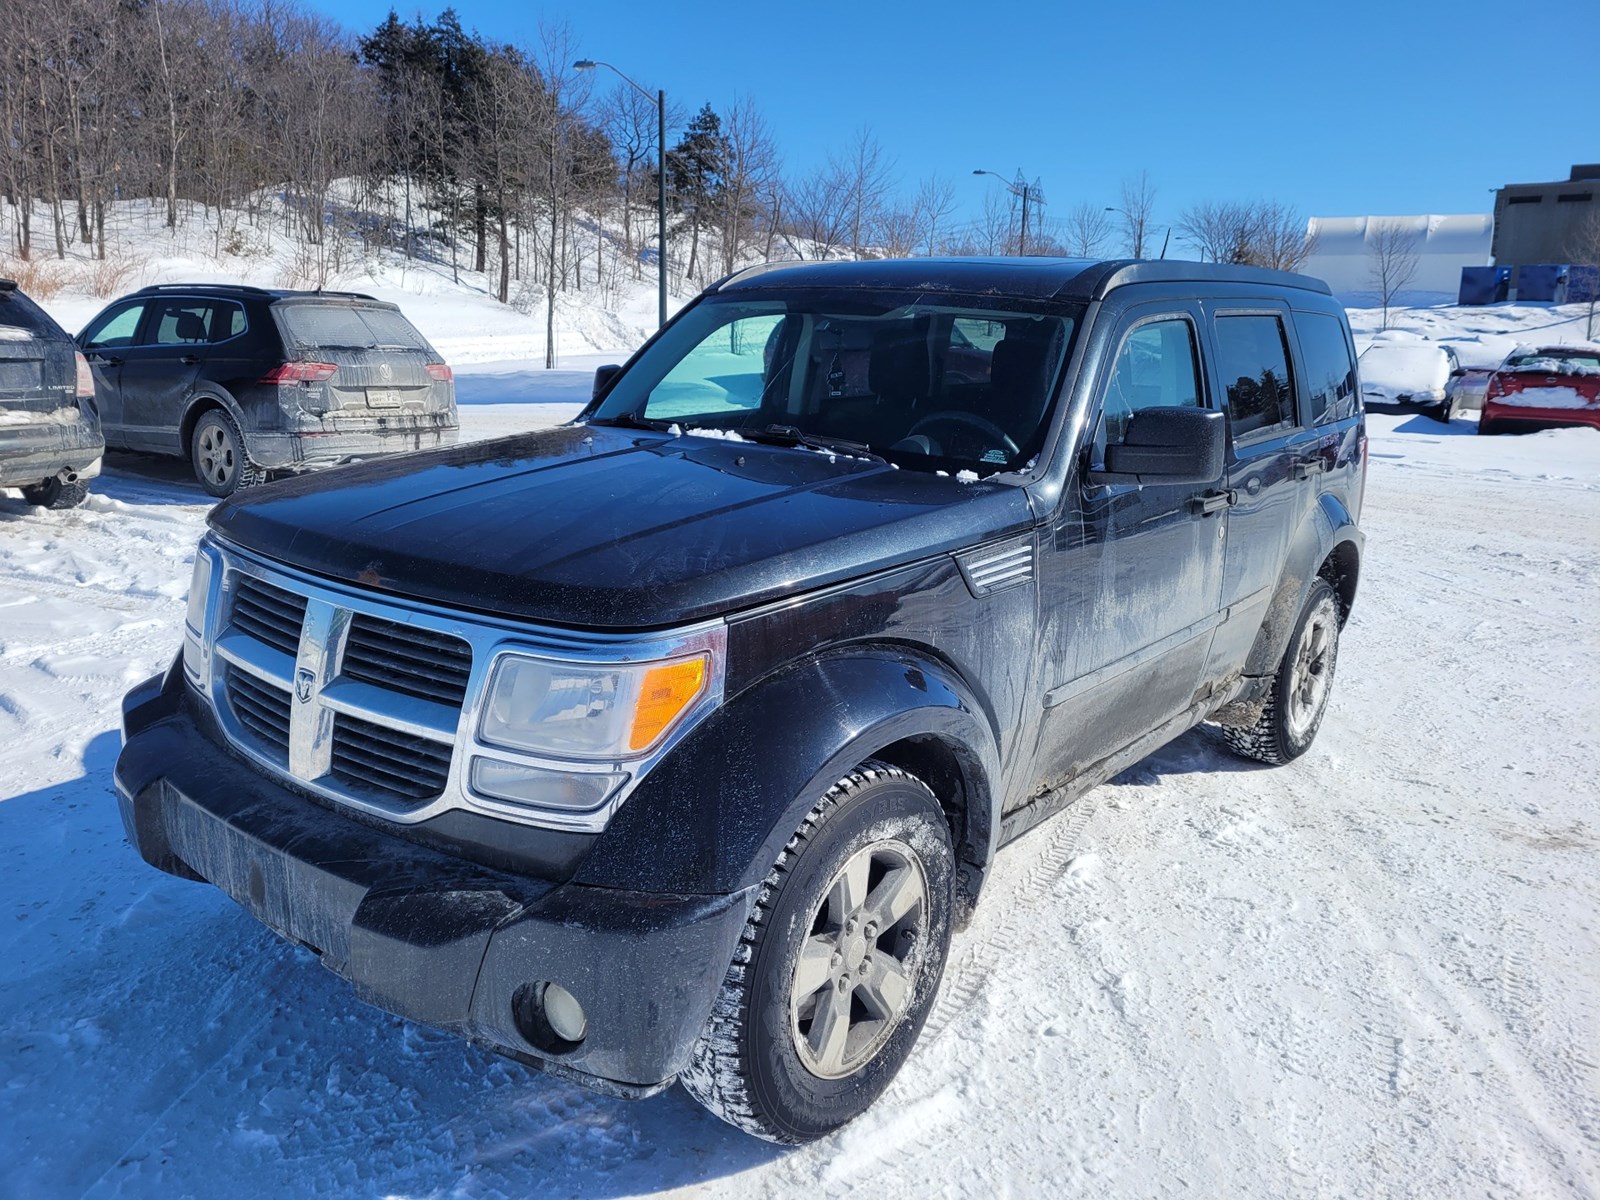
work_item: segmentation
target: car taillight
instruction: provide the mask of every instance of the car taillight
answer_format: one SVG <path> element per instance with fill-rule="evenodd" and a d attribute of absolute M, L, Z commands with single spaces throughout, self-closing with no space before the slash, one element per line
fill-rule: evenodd
<path fill-rule="evenodd" d="M 76 396 L 80 399 L 93 399 L 95 392 L 93 375 L 85 356 L 80 352 L 75 352 L 76 372 Z"/>
<path fill-rule="evenodd" d="M 431 378 L 439 382 L 450 382 L 453 378 L 453 372 L 449 365 L 444 363 L 428 363 L 425 368 Z"/>
<path fill-rule="evenodd" d="M 332 377 L 338 369 L 336 364 L 309 362 L 286 362 L 266 373 L 259 382 L 263 384 L 281 384 L 301 382 L 311 383 L 324 381 Z"/>

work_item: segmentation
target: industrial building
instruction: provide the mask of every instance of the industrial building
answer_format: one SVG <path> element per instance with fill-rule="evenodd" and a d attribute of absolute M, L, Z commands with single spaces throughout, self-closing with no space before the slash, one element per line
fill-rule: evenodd
<path fill-rule="evenodd" d="M 1513 268 L 1512 287 L 1518 287 L 1521 267 L 1548 264 L 1580 264 L 1584 261 L 1578 252 L 1578 235 L 1590 215 L 1600 214 L 1600 164 L 1574 164 L 1568 178 L 1564 181 L 1504 185 L 1497 192 L 1494 212 L 1493 251 L 1495 266 Z"/>
<path fill-rule="evenodd" d="M 1373 265 L 1372 240 L 1380 230 L 1396 226 L 1412 234 L 1418 267 L 1397 298 L 1402 303 L 1431 303 L 1456 296 L 1464 267 L 1488 265 L 1495 222 L 1489 214 L 1310 218 L 1307 233 L 1314 243 L 1314 251 L 1300 270 L 1325 280 L 1336 294 L 1352 301 L 1366 301 L 1375 296 L 1378 287 L 1372 278 Z"/>

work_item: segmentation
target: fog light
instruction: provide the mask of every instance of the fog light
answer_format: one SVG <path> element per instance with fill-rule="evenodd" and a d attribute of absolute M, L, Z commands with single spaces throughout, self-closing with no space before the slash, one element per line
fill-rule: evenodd
<path fill-rule="evenodd" d="M 544 1016 L 552 1032 L 563 1041 L 574 1043 L 582 1041 L 587 1031 L 586 1015 L 580 1003 L 569 991 L 555 983 L 547 983 L 544 988 L 541 1001 Z"/>
<path fill-rule="evenodd" d="M 529 807 L 572 812 L 590 812 L 602 806 L 627 776 L 599 773 L 563 772 L 478 757 L 473 757 L 471 769 L 472 789 L 481 795 Z"/>

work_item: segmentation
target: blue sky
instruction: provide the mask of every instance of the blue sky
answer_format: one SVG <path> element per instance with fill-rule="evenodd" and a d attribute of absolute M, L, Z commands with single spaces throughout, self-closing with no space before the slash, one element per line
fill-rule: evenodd
<path fill-rule="evenodd" d="M 1572 162 L 1600 160 L 1600 104 L 1593 92 L 1595 46 L 1600 45 L 1600 4 L 1593 0 L 1496 4 L 1473 0 L 1392 0 L 1388 3 L 1133 3 L 873 2 L 671 4 L 602 0 L 564 6 L 527 0 L 460 0 L 461 22 L 493 39 L 533 43 L 541 20 L 567 23 L 581 55 L 606 60 L 693 112 L 705 101 L 723 109 L 738 95 L 749 95 L 771 123 L 790 171 L 804 171 L 866 124 L 891 153 L 906 187 L 932 173 L 955 182 L 960 221 L 975 216 L 994 180 L 971 175 L 975 167 L 1039 177 L 1053 213 L 1083 201 L 1114 205 L 1122 179 L 1146 169 L 1157 189 L 1158 228 L 1199 199 L 1278 199 L 1309 215 L 1489 212 L 1492 189 L 1502 183 L 1564 178 Z M 308 0 L 355 31 L 369 29 L 392 7 L 388 0 Z M 394 4 L 404 19 L 439 9 Z"/>

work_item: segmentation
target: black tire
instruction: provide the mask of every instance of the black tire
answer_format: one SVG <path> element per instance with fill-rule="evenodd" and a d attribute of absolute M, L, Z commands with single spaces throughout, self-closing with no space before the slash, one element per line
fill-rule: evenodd
<path fill-rule="evenodd" d="M 210 495 L 224 499 L 241 488 L 258 485 L 266 479 L 266 471 L 249 460 L 246 444 L 237 424 L 225 409 L 211 409 L 201 415 L 191 434 L 190 443 L 191 464 L 197 479 Z"/>
<path fill-rule="evenodd" d="M 1480 418 L 1477 429 L 1478 435 L 1493 435 L 1496 431 L 1495 424 Z"/>
<path fill-rule="evenodd" d="M 67 483 L 56 476 L 39 484 L 23 487 L 21 492 L 28 503 L 54 510 L 64 510 L 80 506 L 89 494 L 89 487 L 83 480 Z"/>
<path fill-rule="evenodd" d="M 1327 579 L 1315 579 L 1256 722 L 1248 726 L 1222 725 L 1221 732 L 1230 749 L 1242 757 L 1273 765 L 1282 765 L 1302 755 L 1311 746 L 1325 714 L 1336 668 L 1341 612 L 1339 599 Z"/>
<path fill-rule="evenodd" d="M 690 1095 L 721 1119 L 759 1138 L 786 1144 L 803 1144 L 833 1131 L 868 1109 L 908 1059 L 937 992 L 951 937 L 954 860 L 948 824 L 936 798 L 921 780 L 893 766 L 870 760 L 833 785 L 793 835 L 764 882 L 705 1029 L 680 1080 Z M 820 1067 L 833 1043 L 818 1023 L 823 1006 L 846 1013 L 831 1077 L 807 1064 L 815 1040 L 824 1043 Z M 894 911 L 889 898 L 920 882 L 924 890 L 916 906 L 882 929 L 862 915 Z M 858 925 L 838 921 L 850 875 L 864 855 L 873 874 L 860 871 Z M 892 1019 L 881 1017 L 886 982 L 874 973 L 891 958 L 902 1006 Z M 807 978 L 819 981 L 812 992 L 801 979 L 802 950 L 809 950 Z M 828 938 L 838 943 L 826 973 L 818 974 L 827 957 Z"/>
<path fill-rule="evenodd" d="M 1429 410 L 1429 414 L 1434 419 L 1446 424 L 1450 423 L 1452 405 L 1450 401 L 1446 400 L 1439 405 Z"/>

